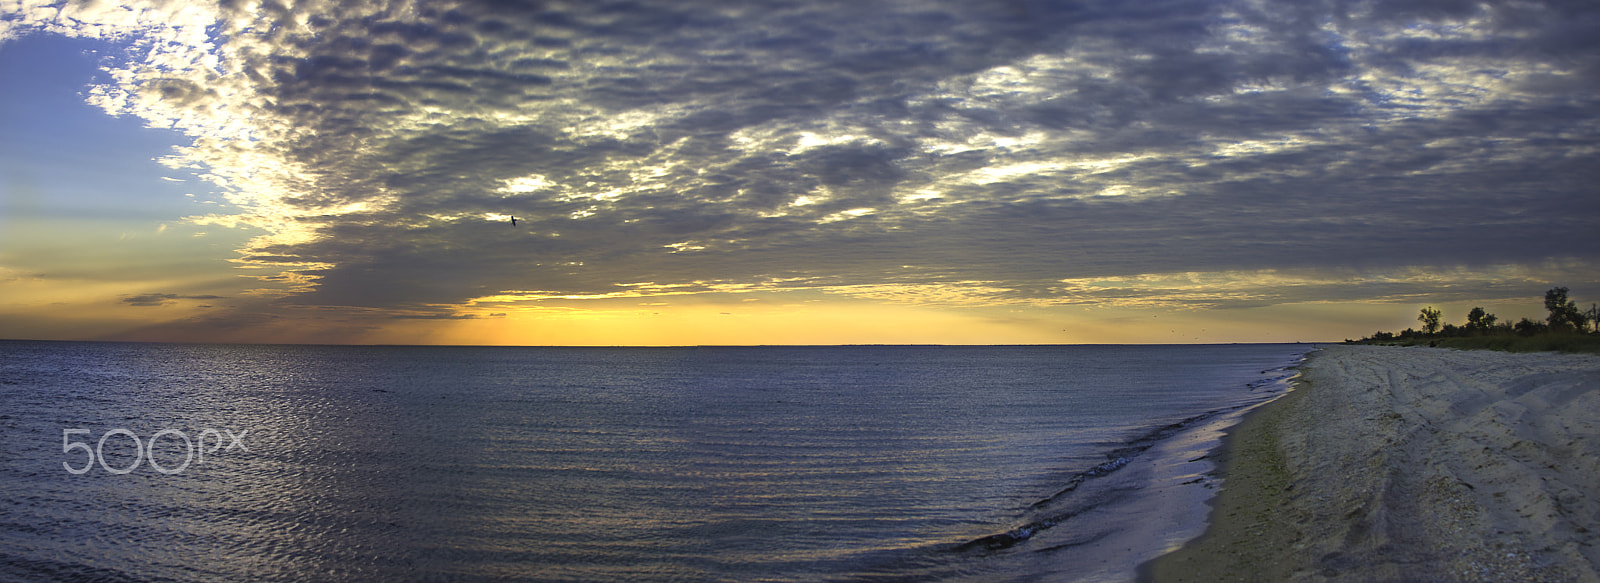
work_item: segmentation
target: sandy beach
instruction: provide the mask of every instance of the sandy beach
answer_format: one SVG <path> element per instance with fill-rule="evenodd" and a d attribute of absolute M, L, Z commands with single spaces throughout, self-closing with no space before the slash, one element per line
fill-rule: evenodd
<path fill-rule="evenodd" d="M 1312 355 L 1294 392 L 1260 408 L 1230 432 L 1221 461 L 1224 477 L 1206 534 L 1182 549 L 1145 566 L 1140 578 L 1162 581 L 1600 581 L 1600 356 L 1334 345 Z"/>

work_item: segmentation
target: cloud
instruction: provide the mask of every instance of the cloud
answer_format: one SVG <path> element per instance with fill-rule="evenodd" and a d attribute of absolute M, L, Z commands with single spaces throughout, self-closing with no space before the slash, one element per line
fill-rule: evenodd
<path fill-rule="evenodd" d="M 679 2 L 505 4 L 468 1 L 236 4 L 207 8 L 25 5 L 4 21 L 11 36 L 28 29 L 123 40 L 131 50 L 89 99 L 107 110 L 187 132 L 195 141 L 169 161 L 225 186 L 242 215 L 198 217 L 201 224 L 252 224 L 268 231 L 240 250 L 243 264 L 270 268 L 286 304 L 428 311 L 508 294 L 551 298 L 682 292 L 703 282 L 756 288 L 809 286 L 874 298 L 920 298 L 949 303 L 1120 301 L 1113 293 L 1061 282 L 1136 281 L 1142 297 L 1169 294 L 1202 303 L 1285 302 L 1340 296 L 1390 272 L 1595 263 L 1600 141 L 1600 45 L 1590 33 L 1600 8 L 1561 2 L 1478 3 L 1425 1 L 1312 3 L 1177 0 L 952 2 Z M 1222 274 L 1201 280 L 1212 296 L 1149 283 L 1184 273 Z M 1288 284 L 1255 275 L 1286 270 L 1319 284 Z M 1462 275 L 1464 285 L 1496 294 L 1492 280 Z M 157 305 L 170 297 L 128 297 L 130 305 Z"/>
<path fill-rule="evenodd" d="M 225 299 L 221 296 L 211 295 L 183 295 L 167 293 L 150 293 L 123 297 L 121 302 L 131 306 L 148 307 L 154 307 L 172 304 L 179 300 L 202 300 Z"/>

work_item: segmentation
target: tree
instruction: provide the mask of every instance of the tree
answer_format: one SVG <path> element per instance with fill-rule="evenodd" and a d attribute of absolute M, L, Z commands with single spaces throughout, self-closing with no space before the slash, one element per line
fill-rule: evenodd
<path fill-rule="evenodd" d="M 1547 319 L 1551 331 L 1583 331 L 1587 323 L 1587 319 L 1572 300 L 1568 299 L 1568 287 L 1556 287 L 1546 291 L 1544 304 L 1550 315 Z"/>
<path fill-rule="evenodd" d="M 1428 334 L 1433 334 L 1439 329 L 1441 312 L 1437 309 L 1430 306 L 1422 309 L 1417 319 L 1423 323 L 1424 331 Z"/>
<path fill-rule="evenodd" d="M 1484 333 L 1490 332 L 1497 320 L 1497 316 L 1487 313 L 1482 307 L 1475 307 L 1467 314 L 1468 325 L 1468 329 Z"/>

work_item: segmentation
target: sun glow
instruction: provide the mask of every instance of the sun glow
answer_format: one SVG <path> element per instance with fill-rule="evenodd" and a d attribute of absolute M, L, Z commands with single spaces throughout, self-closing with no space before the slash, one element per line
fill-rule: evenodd
<path fill-rule="evenodd" d="M 858 302 L 773 304 L 761 300 L 708 303 L 689 302 L 664 304 L 652 302 L 584 308 L 554 307 L 504 309 L 442 324 L 436 321 L 408 321 L 386 328 L 374 341 L 427 336 L 429 343 L 458 344 L 581 346 L 629 345 L 634 346 L 757 345 L 1062 343 L 1067 340 L 1060 335 L 994 320 L 981 313 L 966 314 L 923 307 Z"/>

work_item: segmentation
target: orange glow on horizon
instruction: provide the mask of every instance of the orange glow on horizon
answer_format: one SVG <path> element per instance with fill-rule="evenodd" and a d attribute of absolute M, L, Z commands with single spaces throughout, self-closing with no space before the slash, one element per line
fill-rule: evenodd
<path fill-rule="evenodd" d="M 372 338 L 379 343 L 423 339 L 427 344 L 565 346 L 815 345 L 858 344 L 1036 344 L 1084 342 L 1088 339 L 1044 333 L 1035 328 L 993 321 L 978 314 L 911 306 L 862 303 L 764 306 L 745 304 L 699 304 L 684 306 L 650 306 L 638 309 L 592 309 L 509 312 L 505 316 L 447 321 L 412 321 L 389 326 Z"/>

